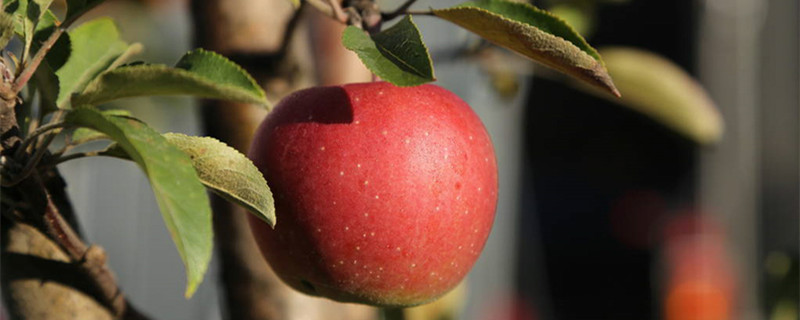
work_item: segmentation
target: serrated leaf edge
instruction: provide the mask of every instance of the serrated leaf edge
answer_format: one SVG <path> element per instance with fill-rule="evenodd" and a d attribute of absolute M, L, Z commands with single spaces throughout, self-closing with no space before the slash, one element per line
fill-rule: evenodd
<path fill-rule="evenodd" d="M 220 54 L 213 51 L 208 50 L 201 48 L 196 48 L 198 49 L 191 50 L 182 56 L 176 64 L 175 68 L 181 69 L 179 65 L 183 59 L 187 56 L 191 54 L 198 54 L 210 56 L 216 59 L 221 59 L 225 63 L 238 71 L 244 75 L 248 80 L 255 91 L 258 92 L 258 96 L 267 102 L 266 94 L 262 88 L 258 84 L 256 80 L 243 68 L 226 57 Z"/>
<path fill-rule="evenodd" d="M 464 6 L 442 9 L 437 9 L 433 10 L 434 14 L 443 19 L 451 22 L 475 33 L 469 27 L 450 20 L 438 14 L 467 9 L 499 19 L 509 23 L 516 29 L 522 30 L 531 29 L 539 35 L 550 41 L 561 42 L 579 54 L 584 55 L 587 60 L 585 65 L 577 65 L 571 66 L 575 70 L 564 66 L 570 64 L 563 64 L 555 63 L 551 57 L 541 54 L 536 54 L 539 58 L 534 60 L 556 70 L 572 75 L 590 83 L 594 84 L 607 90 L 619 98 L 620 94 L 614 85 L 612 80 L 606 69 L 602 60 L 599 60 L 581 49 L 573 43 L 559 36 L 549 33 L 529 24 L 506 18 L 502 16 L 482 8 L 471 6 Z M 502 47 L 506 46 L 491 39 L 486 39 Z M 534 57 L 525 56 L 531 59 Z"/>
<path fill-rule="evenodd" d="M 78 104 L 90 104 L 95 105 L 123 98 L 139 96 L 140 95 L 134 94 L 114 97 L 113 99 L 94 99 L 92 95 L 85 95 L 90 89 L 99 91 L 96 87 L 101 83 L 102 78 L 112 73 L 125 72 L 129 72 L 135 68 L 148 68 L 159 69 L 171 72 L 178 72 L 185 76 L 203 84 L 209 87 L 221 87 L 236 93 L 231 97 L 226 99 L 258 104 L 268 105 L 268 101 L 263 96 L 259 96 L 260 100 L 251 99 L 253 96 L 250 91 L 233 86 L 221 85 L 206 78 L 184 69 L 172 67 L 160 64 L 136 64 L 134 65 L 125 65 L 103 73 L 88 84 L 81 94 L 74 95 L 73 103 Z M 200 94 L 196 95 L 192 94 L 192 96 L 207 98 L 217 99 L 217 96 Z M 151 95 L 173 95 L 171 94 L 158 94 L 148 94 Z"/>

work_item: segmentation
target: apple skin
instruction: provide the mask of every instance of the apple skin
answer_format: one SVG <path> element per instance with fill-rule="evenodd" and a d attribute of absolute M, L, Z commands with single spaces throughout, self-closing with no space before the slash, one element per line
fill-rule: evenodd
<path fill-rule="evenodd" d="M 451 92 L 434 85 L 400 88 L 383 81 L 330 87 L 316 87 L 296 92 L 280 102 L 257 130 L 249 156 L 264 175 L 274 195 L 278 222 L 274 229 L 251 215 L 250 226 L 261 251 L 272 268 L 283 281 L 302 292 L 343 302 L 353 302 L 388 307 L 405 307 L 429 302 L 455 287 L 466 275 L 479 256 L 492 226 L 497 200 L 497 165 L 491 141 L 480 120 L 467 104 Z"/>

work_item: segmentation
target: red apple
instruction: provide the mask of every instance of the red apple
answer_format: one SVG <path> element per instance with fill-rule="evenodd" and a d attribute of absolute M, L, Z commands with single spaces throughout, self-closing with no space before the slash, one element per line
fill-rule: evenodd
<path fill-rule="evenodd" d="M 274 229 L 254 217 L 250 220 L 253 233 L 265 258 L 281 279 L 299 291 L 340 301 L 391 307 L 411 306 L 431 301 L 455 287 L 466 275 L 478 257 L 490 232 L 497 200 L 497 167 L 491 141 L 480 120 L 467 104 L 451 92 L 434 85 L 400 88 L 387 83 L 365 83 L 331 87 L 317 87 L 297 92 L 281 101 L 257 130 L 249 155 L 264 175 L 274 194 L 278 222 Z"/>

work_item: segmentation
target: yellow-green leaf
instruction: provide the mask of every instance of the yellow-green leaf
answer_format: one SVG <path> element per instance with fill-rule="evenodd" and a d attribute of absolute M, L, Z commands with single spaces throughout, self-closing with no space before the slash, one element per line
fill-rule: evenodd
<path fill-rule="evenodd" d="M 235 149 L 211 137 L 197 137 L 174 133 L 167 133 L 163 135 L 169 142 L 189 155 L 202 183 L 216 193 L 226 199 L 242 206 L 257 217 L 267 222 L 271 226 L 275 226 L 276 220 L 273 196 L 262 174 L 248 158 Z"/>
<path fill-rule="evenodd" d="M 622 95 L 622 99 L 612 99 L 657 121 L 669 128 L 701 144 L 706 144 L 718 141 L 722 135 L 724 125 L 720 113 L 702 86 L 686 72 L 670 61 L 653 53 L 633 48 L 613 47 L 600 50 L 606 62 L 607 67 Z"/>
<path fill-rule="evenodd" d="M 550 67 L 582 80 L 618 96 L 619 94 L 598 53 L 576 32 L 563 20 L 545 11 L 525 3 L 519 3 L 502 0 L 482 0 L 470 2 L 451 8 L 432 10 L 436 16 L 456 24 L 479 35 L 496 44 L 509 49 Z"/>

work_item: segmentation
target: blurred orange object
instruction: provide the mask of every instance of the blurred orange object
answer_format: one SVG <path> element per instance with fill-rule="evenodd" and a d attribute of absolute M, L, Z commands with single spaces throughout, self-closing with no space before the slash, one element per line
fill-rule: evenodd
<path fill-rule="evenodd" d="M 699 214 L 688 214 L 675 217 L 665 229 L 664 248 L 665 283 L 664 300 L 664 320 L 726 320 L 732 318 L 736 290 L 733 272 L 726 250 L 724 234 L 721 227 L 707 216 Z"/>

